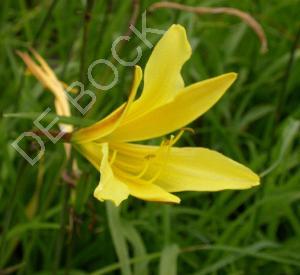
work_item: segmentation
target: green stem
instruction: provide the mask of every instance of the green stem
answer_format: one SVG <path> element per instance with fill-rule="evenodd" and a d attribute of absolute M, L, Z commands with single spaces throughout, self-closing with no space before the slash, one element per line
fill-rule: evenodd
<path fill-rule="evenodd" d="M 88 35 L 92 9 L 94 4 L 94 0 L 87 0 L 86 8 L 84 14 L 84 23 L 82 41 L 81 53 L 80 66 L 80 83 L 81 81 L 84 85 L 85 83 L 85 69 L 87 46 L 88 39 Z"/>
<path fill-rule="evenodd" d="M 61 212 L 60 223 L 60 230 L 58 236 L 56 240 L 56 246 L 54 258 L 53 275 L 57 274 L 61 260 L 61 257 L 63 249 L 65 242 L 66 229 L 67 223 L 68 211 L 69 207 L 68 202 L 69 201 L 70 189 L 68 185 L 64 183 L 63 190 L 63 207 Z"/>

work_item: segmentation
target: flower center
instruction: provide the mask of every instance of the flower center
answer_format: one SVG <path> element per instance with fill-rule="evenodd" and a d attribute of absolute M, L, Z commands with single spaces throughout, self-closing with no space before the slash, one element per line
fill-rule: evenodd
<path fill-rule="evenodd" d="M 115 172 L 121 176 L 129 180 L 137 181 L 141 180 L 145 182 L 152 183 L 158 179 L 165 167 L 169 158 L 170 148 L 175 144 L 176 144 L 186 130 L 192 130 L 188 128 L 182 128 L 175 136 L 171 135 L 170 139 L 164 140 L 162 142 L 155 152 L 140 156 L 142 155 L 137 156 L 133 154 L 130 156 L 122 157 L 122 152 L 117 149 L 112 150 L 111 158 L 109 162 Z M 146 178 L 148 174 L 150 177 Z"/>

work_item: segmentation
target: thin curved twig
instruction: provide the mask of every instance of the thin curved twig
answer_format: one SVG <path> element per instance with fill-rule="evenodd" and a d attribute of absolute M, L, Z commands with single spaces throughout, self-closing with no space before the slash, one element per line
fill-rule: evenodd
<path fill-rule="evenodd" d="M 140 0 L 132 0 L 132 11 L 131 18 L 130 18 L 128 26 L 130 27 L 132 25 L 135 26 L 139 15 L 140 5 Z M 125 36 L 129 36 L 133 33 L 132 32 L 131 28 L 129 28 L 125 34 Z"/>
<path fill-rule="evenodd" d="M 243 21 L 255 32 L 259 39 L 261 43 L 261 50 L 260 48 L 261 53 L 266 53 L 268 49 L 268 45 L 266 36 L 264 31 L 261 25 L 249 14 L 238 9 L 227 7 L 215 7 L 217 8 L 209 7 L 193 7 L 176 3 L 165 1 L 161 2 L 158 2 L 151 5 L 148 10 L 151 12 L 157 9 L 163 9 L 161 8 L 170 9 L 175 9 L 183 11 L 195 13 L 200 15 L 205 14 L 226 14 L 238 17 Z"/>

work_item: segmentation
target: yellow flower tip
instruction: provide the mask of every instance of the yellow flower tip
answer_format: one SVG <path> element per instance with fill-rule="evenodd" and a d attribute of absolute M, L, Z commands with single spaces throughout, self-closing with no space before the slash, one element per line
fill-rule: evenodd
<path fill-rule="evenodd" d="M 94 194 L 93 194 L 95 198 L 102 202 L 107 200 L 111 201 L 118 207 L 124 200 L 128 199 L 128 194 L 127 197 L 117 196 L 113 197 L 109 195 L 105 196 L 106 195 L 102 192 L 102 188 L 101 185 L 98 185 L 94 191 Z"/>
<path fill-rule="evenodd" d="M 104 199 L 110 201 L 117 207 L 119 207 L 124 200 L 116 201 L 117 200 L 108 199 Z M 101 200 L 102 202 L 105 200 Z"/>
<path fill-rule="evenodd" d="M 171 203 L 176 204 L 180 204 L 181 203 L 181 199 L 180 198 L 176 196 L 176 200 L 175 198 L 174 201 Z"/>
<path fill-rule="evenodd" d="M 175 34 L 175 33 L 177 34 L 179 39 L 177 40 L 184 44 L 182 48 L 182 49 L 186 49 L 190 56 L 192 52 L 192 49 L 190 45 L 187 37 L 186 30 L 182 25 L 178 24 L 173 24 L 168 30 L 167 32 L 171 32 Z"/>
<path fill-rule="evenodd" d="M 177 205 L 181 203 L 181 199 L 179 197 L 178 200 L 171 201 L 165 200 L 156 200 L 151 202 L 154 202 L 167 205 Z"/>
<path fill-rule="evenodd" d="M 186 35 L 186 30 L 182 25 L 178 24 L 172 24 L 169 29 L 171 32 L 171 30 L 174 31 L 180 32 L 185 35 Z"/>
<path fill-rule="evenodd" d="M 225 79 L 228 85 L 228 87 L 232 85 L 234 83 L 238 76 L 238 74 L 234 72 L 230 72 L 219 76 L 219 77 L 224 79 L 224 81 Z"/>
<path fill-rule="evenodd" d="M 134 76 L 138 79 L 141 79 L 142 77 L 143 72 L 141 67 L 139 65 L 135 65 L 134 68 L 135 68 L 134 72 Z"/>
<path fill-rule="evenodd" d="M 260 177 L 250 169 L 246 167 L 245 167 L 248 171 L 247 183 L 240 189 L 247 189 L 255 187 L 259 185 L 260 185 Z"/>
<path fill-rule="evenodd" d="M 171 204 L 179 204 L 181 203 L 181 199 L 177 196 L 171 193 L 167 193 L 169 194 L 167 196 L 166 194 L 164 198 L 150 199 L 148 200 L 150 201 L 162 203 Z"/>
<path fill-rule="evenodd" d="M 176 204 L 176 205 L 181 203 L 181 199 L 178 197 L 170 193 L 169 192 L 169 196 L 167 196 L 164 198 L 151 198 L 145 199 L 144 197 L 144 200 L 152 202 L 160 203 L 164 204 L 168 204 L 173 205 L 171 204 Z"/>
<path fill-rule="evenodd" d="M 129 95 L 128 102 L 130 105 L 132 100 L 133 101 L 135 98 L 138 88 L 143 76 L 143 72 L 141 67 L 137 65 L 135 65 L 134 68 L 134 73 L 133 78 L 132 85 L 130 93 L 131 97 Z"/>
<path fill-rule="evenodd" d="M 238 75 L 238 74 L 234 72 L 229 72 L 231 73 L 227 73 L 229 79 L 233 80 L 231 81 L 233 82 L 237 79 Z"/>
<path fill-rule="evenodd" d="M 257 186 L 261 184 L 260 179 L 260 178 L 257 174 L 253 173 L 254 175 L 254 179 L 252 184 L 252 188 L 253 187 Z"/>
<path fill-rule="evenodd" d="M 249 186 L 250 185 L 249 187 L 254 187 L 260 185 L 260 179 L 259 175 L 258 175 L 249 168 L 248 167 L 245 167 L 248 171 Z"/>

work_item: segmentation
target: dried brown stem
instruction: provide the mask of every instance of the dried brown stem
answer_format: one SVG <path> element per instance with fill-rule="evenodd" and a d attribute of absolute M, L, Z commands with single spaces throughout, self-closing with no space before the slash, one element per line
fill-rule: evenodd
<path fill-rule="evenodd" d="M 265 53 L 268 49 L 268 45 L 265 33 L 261 25 L 249 14 L 238 9 L 227 7 L 215 7 L 217 8 L 209 7 L 193 7 L 176 3 L 170 2 L 164 1 L 166 2 L 158 2 L 151 5 L 148 10 L 151 12 L 157 9 L 163 9 L 161 8 L 170 9 L 175 9 L 183 11 L 195 13 L 200 15 L 205 14 L 226 14 L 238 17 L 243 21 L 255 32 L 259 39 L 261 43 L 261 53 Z"/>
<path fill-rule="evenodd" d="M 61 137 L 63 141 L 69 143 L 71 141 L 72 133 L 69 133 L 63 132 L 63 136 Z M 47 137 L 47 136 L 44 131 L 38 130 L 32 130 L 31 132 L 37 135 L 38 136 L 43 137 Z M 58 131 L 48 131 L 50 135 L 54 136 L 54 137 L 60 134 L 62 132 Z"/>
<path fill-rule="evenodd" d="M 132 12 L 131 17 L 129 21 L 129 28 L 131 25 L 135 26 L 138 18 L 140 6 L 140 0 L 132 0 Z M 130 27 L 125 34 L 125 36 L 130 36 L 132 33 L 132 31 Z"/>

